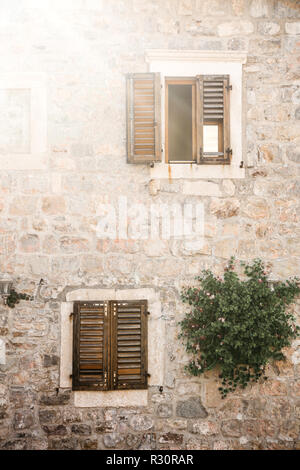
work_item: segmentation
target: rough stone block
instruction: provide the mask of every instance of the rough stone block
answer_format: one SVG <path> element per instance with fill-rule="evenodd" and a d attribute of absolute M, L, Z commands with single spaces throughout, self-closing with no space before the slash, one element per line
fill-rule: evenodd
<path fill-rule="evenodd" d="M 265 199 L 261 199 L 258 198 L 249 200 L 245 207 L 244 206 L 243 211 L 248 218 L 255 219 L 268 218 L 269 216 L 269 210 L 267 202 Z"/>
<path fill-rule="evenodd" d="M 43 212 L 49 215 L 54 215 L 66 213 L 65 212 L 66 207 L 65 200 L 62 196 L 58 196 L 56 195 L 54 196 L 48 196 L 43 198 L 42 204 L 42 208 Z"/>
<path fill-rule="evenodd" d="M 253 23 L 249 21 L 235 21 L 223 23 L 218 24 L 217 29 L 219 37 L 220 36 L 228 36 L 243 35 L 247 35 L 253 33 L 254 29 Z"/>
<path fill-rule="evenodd" d="M 268 15 L 268 1 L 266 0 L 252 0 L 250 7 L 250 13 L 252 17 L 256 18 L 263 17 L 267 17 Z"/>
<path fill-rule="evenodd" d="M 258 24 L 258 31 L 262 34 L 271 35 L 275 35 L 279 33 L 280 31 L 280 24 L 273 22 L 263 22 Z"/>
<path fill-rule="evenodd" d="M 210 205 L 210 210 L 211 214 L 215 215 L 219 218 L 227 218 L 232 217 L 238 215 L 239 211 L 240 205 L 239 201 L 236 199 L 231 199 L 227 198 L 229 199 L 213 199 Z"/>
<path fill-rule="evenodd" d="M 223 421 L 221 424 L 221 430 L 224 437 L 240 437 L 242 432 L 242 421 L 237 419 L 228 419 L 230 420 Z"/>
<path fill-rule="evenodd" d="M 91 428 L 89 425 L 85 424 L 73 424 L 71 428 L 72 433 L 76 434 L 85 435 L 90 435 L 91 433 Z"/>
<path fill-rule="evenodd" d="M 15 430 L 20 430 L 27 429 L 33 426 L 34 422 L 34 416 L 31 410 L 23 410 L 21 411 L 17 411 L 14 416 L 13 425 Z"/>
<path fill-rule="evenodd" d="M 189 195 L 204 196 L 220 196 L 221 194 L 218 184 L 213 183 L 204 181 L 188 182 L 185 181 L 183 185 L 183 194 Z"/>
<path fill-rule="evenodd" d="M 33 234 L 26 234 L 21 238 L 19 243 L 20 247 L 20 251 L 27 253 L 31 253 L 39 251 L 39 238 L 37 235 Z"/>
<path fill-rule="evenodd" d="M 129 423 L 130 427 L 136 431 L 147 431 L 151 429 L 154 425 L 154 422 L 151 416 L 145 415 L 135 415 L 130 418 Z"/>
<path fill-rule="evenodd" d="M 64 392 L 56 394 L 46 395 L 42 395 L 40 402 L 41 405 L 53 406 L 54 405 L 63 405 L 67 404 L 70 400 L 71 392 L 69 391 L 64 391 Z"/>
<path fill-rule="evenodd" d="M 242 16 L 245 10 L 245 0 L 231 0 L 232 8 L 234 14 L 238 16 Z"/>
<path fill-rule="evenodd" d="M 168 432 L 162 435 L 158 438 L 158 442 L 161 444 L 179 444 L 179 445 L 183 443 L 183 435 L 181 434 Z"/>
<path fill-rule="evenodd" d="M 103 437 L 103 442 L 106 448 L 116 448 L 124 442 L 124 436 L 122 436 L 118 433 L 108 433 L 110 434 L 105 434 Z"/>
<path fill-rule="evenodd" d="M 51 425 L 46 425 L 42 426 L 43 431 L 48 435 L 56 435 L 63 436 L 67 434 L 67 428 L 63 425 L 58 425 L 54 424 L 54 425 L 49 424 Z"/>
<path fill-rule="evenodd" d="M 172 411 L 173 413 L 172 406 L 173 405 L 169 404 L 162 403 L 158 405 L 157 410 L 157 416 L 160 418 L 168 418 L 172 416 Z"/>
<path fill-rule="evenodd" d="M 13 199 L 10 205 L 9 209 L 9 213 L 12 215 L 17 215 L 21 216 L 30 215 L 34 215 L 36 208 L 37 202 L 37 198 L 31 196 L 27 196 L 23 195 L 25 196 L 18 196 Z"/>
<path fill-rule="evenodd" d="M 49 439 L 49 445 L 48 449 L 51 450 L 76 450 L 78 447 L 78 439 L 71 437 L 70 439 L 69 437 L 65 438 L 59 437 L 61 438 L 53 438 Z"/>
<path fill-rule="evenodd" d="M 48 367 L 57 366 L 59 363 L 59 356 L 53 355 L 44 355 L 43 362 L 44 367 Z"/>
<path fill-rule="evenodd" d="M 80 446 L 82 450 L 97 450 L 98 448 L 98 440 L 94 439 L 85 439 L 80 441 Z"/>
<path fill-rule="evenodd" d="M 178 417 L 189 418 L 205 418 L 209 415 L 208 414 L 206 410 L 202 404 L 201 400 L 197 395 L 196 397 L 192 397 L 184 401 L 179 401 L 177 404 L 176 410 L 176 414 Z"/>
<path fill-rule="evenodd" d="M 39 421 L 41 425 L 49 424 L 50 423 L 54 423 L 60 417 L 60 413 L 58 411 L 49 409 L 40 409 L 39 412 Z"/>
<path fill-rule="evenodd" d="M 217 423 L 212 421 L 198 421 L 191 423 L 191 424 L 190 428 L 192 433 L 200 434 L 206 436 L 213 436 L 218 434 L 219 432 L 219 427 Z"/>

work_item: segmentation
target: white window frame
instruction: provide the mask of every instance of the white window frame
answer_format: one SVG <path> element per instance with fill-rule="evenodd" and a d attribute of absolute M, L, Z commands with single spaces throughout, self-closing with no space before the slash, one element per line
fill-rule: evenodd
<path fill-rule="evenodd" d="M 246 63 L 247 54 L 243 51 L 227 51 L 169 50 L 147 50 L 146 59 L 150 72 L 159 72 L 161 76 L 161 82 L 162 86 L 161 93 L 162 153 L 162 162 L 154 164 L 154 168 L 150 168 L 150 179 L 171 178 L 187 178 L 191 179 L 208 178 L 245 178 L 245 169 L 240 167 L 241 161 L 244 161 L 244 151 L 243 147 L 244 135 L 244 123 L 242 106 L 243 98 L 242 73 L 242 65 Z M 190 77 L 202 74 L 207 75 L 230 75 L 230 83 L 232 87 L 230 98 L 230 117 L 231 121 L 230 132 L 230 141 L 233 154 L 230 165 L 220 165 L 170 164 L 165 162 L 165 79 L 169 77 Z"/>
<path fill-rule="evenodd" d="M 72 371 L 73 337 L 73 322 L 70 318 L 70 315 L 73 311 L 73 301 L 126 300 L 148 299 L 148 309 L 150 313 L 148 320 L 148 371 L 150 375 L 148 382 L 148 386 L 159 386 L 163 384 L 164 372 L 165 330 L 165 323 L 161 316 L 161 305 L 159 293 L 151 288 L 142 288 L 138 289 L 77 289 L 68 293 L 66 297 L 67 302 L 62 302 L 61 307 L 61 338 L 60 361 L 60 388 L 72 388 L 72 381 L 71 377 Z M 115 406 L 119 407 L 130 406 L 148 406 L 148 390 L 116 390 L 112 391 L 74 391 L 74 403 L 75 407 L 108 407 Z"/>
<path fill-rule="evenodd" d="M 47 98 L 46 75 L 42 73 L 16 73 L 10 73 L 0 74 L 0 89 L 23 89 L 30 90 L 30 134 L 29 139 L 30 145 L 30 149 L 29 153 L 23 153 L 11 152 L 0 155 L 0 166 L 2 170 L 42 170 L 47 168 Z"/>

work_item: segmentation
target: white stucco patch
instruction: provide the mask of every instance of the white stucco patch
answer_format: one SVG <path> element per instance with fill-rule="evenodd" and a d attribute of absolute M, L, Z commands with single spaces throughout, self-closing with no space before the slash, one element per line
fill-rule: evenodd
<path fill-rule="evenodd" d="M 148 398 L 148 390 L 128 390 L 126 391 L 88 392 L 75 392 L 74 403 L 75 407 L 109 407 L 114 406 L 118 407 L 133 406 L 147 406 Z"/>
<path fill-rule="evenodd" d="M 163 384 L 164 369 L 163 371 L 165 343 L 165 324 L 161 316 L 161 303 L 159 299 L 159 294 L 154 289 L 148 288 L 143 288 L 139 289 L 78 289 L 68 293 L 66 296 L 67 302 L 63 302 L 61 308 L 61 353 L 60 376 L 60 386 L 67 389 L 73 385 L 71 380 L 72 368 L 72 321 L 69 316 L 73 309 L 73 301 L 78 300 L 127 300 L 146 299 L 148 302 L 148 309 L 150 313 L 148 320 L 148 371 L 150 375 L 148 382 L 150 386 Z M 83 392 L 78 391 L 74 392 L 74 400 L 75 406 L 82 407 L 113 406 L 146 406 L 148 393 L 147 390 L 127 390 L 129 391 Z"/>
<path fill-rule="evenodd" d="M 115 300 L 116 298 L 116 291 L 112 289 L 78 289 L 76 290 L 68 293 L 66 296 L 67 301 L 73 302 L 74 301 L 85 301 L 108 300 Z"/>
<path fill-rule="evenodd" d="M 291 359 L 293 364 L 296 365 L 300 364 L 300 341 L 298 340 L 297 340 L 293 342 L 292 345 L 295 350 L 295 351 L 292 355 Z"/>
<path fill-rule="evenodd" d="M 0 340 L 0 364 L 6 364 L 6 350 L 5 341 L 1 339 Z"/>

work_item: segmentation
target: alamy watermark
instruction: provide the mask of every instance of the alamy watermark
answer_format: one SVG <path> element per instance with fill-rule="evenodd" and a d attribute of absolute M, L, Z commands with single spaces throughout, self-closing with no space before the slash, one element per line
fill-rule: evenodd
<path fill-rule="evenodd" d="M 154 204 L 148 205 L 141 203 L 129 203 L 127 196 L 119 196 L 116 204 L 107 203 L 99 204 L 97 213 L 98 219 L 96 233 L 98 238 L 103 239 L 107 239 L 156 240 L 161 239 L 165 240 L 172 239 L 196 239 L 200 242 L 204 236 L 204 208 L 203 203 L 188 203 Z"/>

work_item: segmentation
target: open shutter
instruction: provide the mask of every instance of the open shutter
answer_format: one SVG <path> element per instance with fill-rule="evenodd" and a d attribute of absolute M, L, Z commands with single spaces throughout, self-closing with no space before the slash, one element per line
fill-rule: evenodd
<path fill-rule="evenodd" d="M 156 73 L 136 73 L 127 75 L 127 159 L 128 163 L 144 163 L 161 161 L 161 117 L 161 95 L 160 74 Z"/>
<path fill-rule="evenodd" d="M 230 92 L 232 88 L 230 84 L 229 75 L 223 77 L 223 86 L 224 108 L 223 126 L 224 132 L 224 145 L 225 157 L 229 164 L 231 160 L 232 152 L 230 142 Z"/>
<path fill-rule="evenodd" d="M 108 302 L 74 302 L 73 341 L 73 390 L 106 390 L 108 386 Z"/>
<path fill-rule="evenodd" d="M 111 307 L 112 334 L 111 349 L 112 366 L 111 370 L 112 378 L 112 388 L 117 389 L 143 389 L 147 388 L 147 300 L 140 300 L 138 301 L 113 301 Z"/>
<path fill-rule="evenodd" d="M 197 162 L 205 164 L 226 164 L 230 163 L 231 152 L 230 145 L 230 135 L 229 96 L 231 88 L 229 84 L 229 75 L 202 75 L 197 77 L 198 106 L 200 106 L 198 113 L 197 133 L 199 145 Z M 217 149 L 212 151 L 207 151 L 204 135 L 205 126 L 208 130 L 208 126 L 213 126 L 217 131 Z"/>
<path fill-rule="evenodd" d="M 203 104 L 202 106 L 203 100 L 203 76 L 197 76 L 196 79 L 196 132 L 197 150 L 196 154 L 197 164 L 202 163 L 203 155 Z"/>

